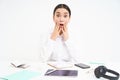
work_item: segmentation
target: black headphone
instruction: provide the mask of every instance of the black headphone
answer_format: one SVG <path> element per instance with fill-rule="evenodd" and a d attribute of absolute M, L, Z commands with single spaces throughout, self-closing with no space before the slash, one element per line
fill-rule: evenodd
<path fill-rule="evenodd" d="M 104 66 L 98 66 L 94 71 L 95 76 L 98 78 L 102 77 L 106 78 L 110 80 L 118 80 L 119 78 L 119 73 L 116 72 L 112 70 L 108 69 Z M 115 77 L 112 76 L 106 75 L 106 72 L 112 73 L 113 74 L 117 76 Z"/>

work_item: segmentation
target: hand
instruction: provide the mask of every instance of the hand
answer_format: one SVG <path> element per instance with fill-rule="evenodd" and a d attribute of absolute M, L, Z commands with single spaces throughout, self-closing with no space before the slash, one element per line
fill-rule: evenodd
<path fill-rule="evenodd" d="M 63 38 L 65 41 L 68 39 L 69 35 L 68 34 L 68 30 L 66 26 L 65 26 L 62 28 Z"/>
<path fill-rule="evenodd" d="M 60 27 L 56 25 L 51 36 L 52 41 L 53 40 L 56 40 L 57 36 L 58 37 L 61 30 L 61 28 L 58 28 Z"/>

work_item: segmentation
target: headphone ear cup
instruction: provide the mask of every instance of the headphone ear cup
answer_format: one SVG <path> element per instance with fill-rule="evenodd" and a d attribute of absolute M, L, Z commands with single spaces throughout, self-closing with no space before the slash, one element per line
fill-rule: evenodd
<path fill-rule="evenodd" d="M 98 67 L 94 70 L 95 77 L 96 76 L 98 78 L 102 77 L 106 72 L 107 68 L 104 66 L 100 66 Z"/>
<path fill-rule="evenodd" d="M 102 77 L 100 75 L 99 67 L 97 67 L 94 71 L 95 76 L 98 78 Z"/>

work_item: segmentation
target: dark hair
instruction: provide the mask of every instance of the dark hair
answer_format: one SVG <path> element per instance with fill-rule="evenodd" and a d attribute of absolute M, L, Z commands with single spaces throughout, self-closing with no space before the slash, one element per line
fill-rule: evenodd
<path fill-rule="evenodd" d="M 66 9 L 69 13 L 69 18 L 71 15 L 71 11 L 69 7 L 65 4 L 59 4 L 54 8 L 53 15 L 54 15 L 56 10 L 59 8 L 62 8 Z"/>

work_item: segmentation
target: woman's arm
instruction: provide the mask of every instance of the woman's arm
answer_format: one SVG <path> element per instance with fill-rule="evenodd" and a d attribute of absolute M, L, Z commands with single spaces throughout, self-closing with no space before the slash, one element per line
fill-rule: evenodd
<path fill-rule="evenodd" d="M 79 62 L 79 58 L 81 57 L 78 56 L 79 52 L 78 53 L 75 45 L 74 43 L 73 45 L 73 41 L 69 39 L 70 40 L 66 40 L 65 43 L 65 44 L 67 48 L 69 53 L 70 53 L 72 60 L 72 62 L 77 63 Z"/>
<path fill-rule="evenodd" d="M 48 40 L 44 43 L 44 44 L 42 48 L 42 54 L 41 57 L 42 55 L 42 60 L 43 62 L 47 62 L 49 59 L 54 49 L 53 50 L 55 42 L 55 41 L 50 38 L 50 34 L 49 37 L 48 35 L 46 39 Z"/>

